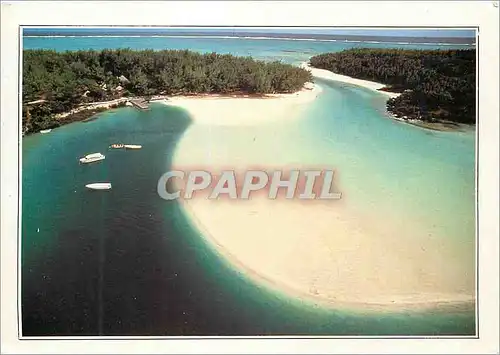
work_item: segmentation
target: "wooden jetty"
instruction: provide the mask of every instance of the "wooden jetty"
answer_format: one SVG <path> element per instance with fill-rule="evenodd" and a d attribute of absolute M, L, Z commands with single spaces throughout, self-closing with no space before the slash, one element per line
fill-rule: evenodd
<path fill-rule="evenodd" d="M 143 110 L 147 110 L 149 107 L 148 103 L 146 100 L 142 99 L 134 99 L 130 100 L 131 104 L 135 107 Z"/>

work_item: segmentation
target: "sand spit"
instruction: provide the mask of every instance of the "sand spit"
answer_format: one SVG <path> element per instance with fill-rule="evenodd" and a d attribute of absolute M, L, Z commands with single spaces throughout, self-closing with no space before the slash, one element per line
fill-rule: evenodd
<path fill-rule="evenodd" d="M 335 307 L 364 310 L 419 310 L 427 308 L 470 307 L 475 303 L 475 285 L 473 244 L 457 243 L 452 239 L 434 235 L 414 221 L 401 219 L 376 209 L 369 215 L 363 214 L 344 199 L 323 201 L 273 200 L 257 195 L 249 200 L 209 199 L 203 194 L 196 194 L 192 200 L 179 200 L 187 215 L 206 240 L 225 260 L 256 282 L 275 290 L 297 298 Z M 188 111 L 196 125 L 246 126 L 295 117 L 313 101 L 320 89 L 315 85 L 298 93 L 264 98 L 234 98 L 216 97 L 186 98 L 178 97 L 165 103 L 182 107 Z M 227 169 L 227 164 L 218 154 L 201 154 L 205 157 L 203 163 L 216 176 L 222 168 Z M 173 158 L 172 170 L 183 170 L 185 154 L 177 151 Z M 212 150 L 207 144 L 188 148 L 205 152 Z M 180 141 L 179 150 L 186 149 Z"/>
<path fill-rule="evenodd" d="M 177 96 L 161 102 L 167 105 L 176 106 L 183 108 L 189 112 L 193 120 L 198 124 L 218 125 L 229 126 L 243 126 L 260 124 L 267 121 L 273 120 L 290 119 L 297 116 L 303 109 L 319 95 L 321 88 L 317 85 L 308 82 L 303 89 L 297 93 L 268 95 L 262 98 L 246 97 L 231 97 L 216 95 L 194 96 Z"/>
<path fill-rule="evenodd" d="M 301 67 L 310 71 L 313 76 L 316 77 L 325 79 L 330 80 L 342 82 L 359 86 L 376 91 L 389 97 L 389 98 L 393 98 L 397 97 L 401 95 L 400 93 L 396 93 L 385 91 L 379 90 L 381 89 L 387 86 L 387 85 L 381 83 L 365 80 L 358 79 L 343 75 L 337 74 L 327 70 L 323 69 L 314 68 L 306 63 L 302 63 Z"/>

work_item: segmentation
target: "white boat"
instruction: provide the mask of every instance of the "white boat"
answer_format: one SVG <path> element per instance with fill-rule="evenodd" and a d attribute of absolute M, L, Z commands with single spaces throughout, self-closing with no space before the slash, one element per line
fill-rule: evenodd
<path fill-rule="evenodd" d="M 89 154 L 84 157 L 79 159 L 80 162 L 83 163 L 90 163 L 102 160 L 106 159 L 105 158 L 105 156 L 103 154 L 99 153 L 91 153 L 93 154 Z"/>
<path fill-rule="evenodd" d="M 97 190 L 108 190 L 112 188 L 111 183 L 93 183 L 85 185 L 88 189 Z"/>
<path fill-rule="evenodd" d="M 51 129 L 43 129 L 45 130 L 42 130 L 39 132 L 43 134 L 51 132 Z"/>
<path fill-rule="evenodd" d="M 125 149 L 141 149 L 142 147 L 142 145 L 124 144 L 126 145 L 124 145 Z"/>

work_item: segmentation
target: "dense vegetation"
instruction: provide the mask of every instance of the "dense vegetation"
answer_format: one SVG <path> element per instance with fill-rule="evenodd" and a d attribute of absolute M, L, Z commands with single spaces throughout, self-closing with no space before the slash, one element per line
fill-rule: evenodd
<path fill-rule="evenodd" d="M 25 50 L 23 65 L 23 132 L 33 132 L 46 128 L 51 128 L 64 123 L 55 118 L 55 114 L 69 111 L 83 103 L 112 100 L 123 96 L 149 96 L 161 94 L 168 95 L 209 93 L 230 94 L 261 94 L 294 92 L 302 88 L 304 83 L 312 79 L 308 71 L 278 62 L 268 63 L 254 60 L 249 57 L 238 57 L 213 53 L 204 54 L 188 51 L 169 50 L 157 51 L 149 50 L 137 51 L 126 49 L 118 50 L 58 52 L 47 50 Z M 44 100 L 43 102 L 26 104 L 38 100 Z"/>
<path fill-rule="evenodd" d="M 476 54 L 474 50 L 413 50 L 391 49 L 351 49 L 340 52 L 321 54 L 310 59 L 310 64 L 315 67 L 361 79 L 380 82 L 388 85 L 387 91 L 402 92 L 399 97 L 388 100 L 387 105 L 388 110 L 399 117 L 406 117 L 430 122 L 437 121 L 449 121 L 468 124 L 475 123 Z"/>

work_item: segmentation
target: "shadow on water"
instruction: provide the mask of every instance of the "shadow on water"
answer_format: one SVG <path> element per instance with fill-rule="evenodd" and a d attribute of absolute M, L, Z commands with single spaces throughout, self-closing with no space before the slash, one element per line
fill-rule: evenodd
<path fill-rule="evenodd" d="M 140 113 L 127 109 L 115 112 L 114 116 L 60 128 L 57 136 L 47 138 L 66 142 L 65 150 L 52 159 L 42 161 L 35 166 L 24 166 L 23 170 L 39 170 L 39 174 L 26 171 L 23 181 L 23 214 L 22 305 L 23 335 L 90 335 L 133 332 L 150 333 L 150 328 L 158 326 L 152 318 L 166 310 L 171 316 L 171 301 L 164 295 L 173 295 L 172 291 L 165 293 L 165 284 L 175 285 L 170 281 L 178 270 L 172 268 L 178 255 L 172 244 L 178 233 L 170 215 L 165 216 L 162 210 L 166 202 L 159 198 L 156 191 L 158 178 L 169 168 L 171 156 L 177 142 L 191 122 L 187 115 L 170 108 L 157 107 L 148 113 Z M 84 152 L 94 149 L 98 151 L 112 142 L 143 142 L 144 148 L 139 151 L 107 151 L 105 161 L 89 166 L 79 166 L 72 161 Z M 50 201 L 51 191 L 59 197 L 55 203 L 64 208 L 52 209 L 65 216 L 54 216 L 45 212 L 49 207 L 30 209 L 32 201 Z M 89 181 L 105 180 L 113 182 L 113 190 L 101 192 L 86 191 L 83 187 Z M 30 189 L 34 180 L 41 177 L 46 179 L 55 174 L 56 187 L 45 183 L 48 192 Z M 40 230 L 50 229 L 46 238 L 52 240 L 44 247 L 36 248 Z M 33 193 L 45 194 L 48 198 L 30 198 Z M 176 209 L 175 203 L 170 203 L 166 210 Z M 45 144 L 54 147 L 60 143 L 54 141 Z M 90 128 L 84 133 L 82 124 Z M 65 160 L 64 166 L 59 164 L 59 160 Z M 94 148 L 98 141 L 101 147 Z M 41 151 L 48 150 L 40 146 Z"/>

